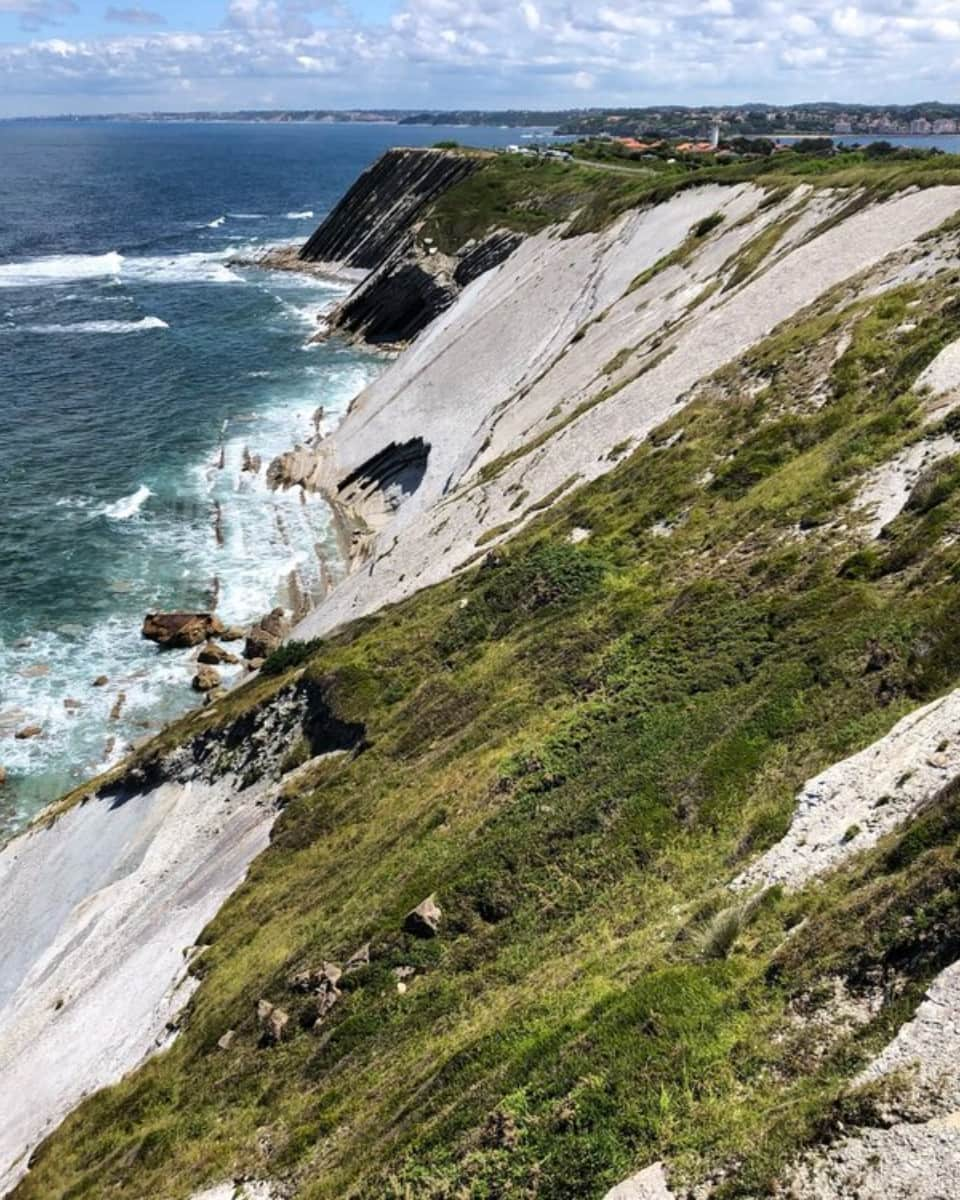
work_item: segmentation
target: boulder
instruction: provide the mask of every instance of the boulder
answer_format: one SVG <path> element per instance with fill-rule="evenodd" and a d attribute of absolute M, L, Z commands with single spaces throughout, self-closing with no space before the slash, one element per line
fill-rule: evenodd
<path fill-rule="evenodd" d="M 221 641 L 236 641 L 241 640 L 245 637 L 246 633 L 245 629 L 240 626 L 227 626 L 219 635 Z"/>
<path fill-rule="evenodd" d="M 228 1029 L 218 1040 L 217 1044 L 219 1048 L 225 1051 L 229 1050 L 236 1036 L 236 1031 L 232 1029 Z"/>
<path fill-rule="evenodd" d="M 282 1009 L 274 1005 L 266 999 L 260 999 L 257 1004 L 256 1014 L 258 1025 L 261 1031 L 261 1039 L 263 1044 L 268 1045 L 276 1044 L 284 1038 L 289 1020 L 289 1015 Z"/>
<path fill-rule="evenodd" d="M 293 975 L 288 982 L 292 990 L 303 992 L 315 992 L 328 987 L 336 987 L 342 975 L 341 968 L 334 963 L 325 961 L 318 967 L 305 969 Z"/>
<path fill-rule="evenodd" d="M 442 918 L 442 911 L 432 895 L 425 899 L 405 917 L 403 925 L 405 931 L 417 937 L 424 938 L 431 938 L 436 935 Z"/>
<path fill-rule="evenodd" d="M 348 974 L 370 964 L 370 943 L 368 942 L 359 948 L 348 960 L 344 966 L 343 970 L 343 974 Z"/>
<path fill-rule="evenodd" d="M 7 780 L 7 773 L 5 769 L 0 765 L 0 789 L 6 784 Z"/>
<path fill-rule="evenodd" d="M 22 677 L 28 679 L 39 678 L 48 675 L 50 671 L 50 666 L 45 663 L 37 663 L 21 669 L 19 673 Z"/>
<path fill-rule="evenodd" d="M 79 700 L 67 697 L 63 701 L 63 708 L 69 712 L 82 709 L 83 705 Z"/>
<path fill-rule="evenodd" d="M 218 618 L 210 613 L 182 612 L 171 613 L 147 613 L 142 628 L 142 637 L 168 648 L 189 648 L 197 645 L 223 633 L 224 627 Z"/>
<path fill-rule="evenodd" d="M 210 665 L 236 665 L 241 661 L 238 657 L 214 642 L 208 641 L 202 647 L 197 657 L 198 663 Z"/>
<path fill-rule="evenodd" d="M 206 693 L 205 700 L 205 704 L 212 704 L 217 702 L 225 697 L 229 694 L 227 689 L 223 687 L 216 687 Z"/>
<path fill-rule="evenodd" d="M 17 730 L 15 734 L 15 739 L 20 740 L 26 740 L 42 736 L 43 731 L 41 726 L 37 725 L 29 725 Z"/>
<path fill-rule="evenodd" d="M 193 677 L 192 686 L 194 690 L 203 693 L 210 692 L 219 687 L 221 682 L 221 678 L 219 673 L 214 667 L 208 666 L 201 666 Z"/>
<path fill-rule="evenodd" d="M 669 1189 L 662 1162 L 657 1162 L 617 1185 L 606 1193 L 602 1200 L 674 1200 L 674 1193 Z"/>
<path fill-rule="evenodd" d="M 265 659 L 263 658 L 253 658 L 255 659 L 248 660 L 246 664 L 246 669 L 250 672 L 257 671 L 263 666 Z"/>
<path fill-rule="evenodd" d="M 264 659 L 280 646 L 283 638 L 289 630 L 289 624 L 282 608 L 276 608 L 263 617 L 252 627 L 247 635 L 244 653 L 246 659 Z"/>
<path fill-rule="evenodd" d="M 109 678 L 105 675 L 100 675 L 92 682 L 92 686 L 97 688 L 106 686 L 109 682 Z"/>

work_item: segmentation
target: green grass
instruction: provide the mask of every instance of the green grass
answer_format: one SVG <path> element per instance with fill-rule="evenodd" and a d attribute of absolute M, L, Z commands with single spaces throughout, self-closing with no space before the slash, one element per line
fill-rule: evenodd
<path fill-rule="evenodd" d="M 765 1194 L 797 1152 L 874 1113 L 875 1096 L 848 1097 L 848 1081 L 912 1011 L 929 979 L 960 952 L 960 800 L 948 788 L 911 827 L 795 897 L 774 892 L 732 915 L 725 883 L 785 830 L 802 781 L 884 733 L 902 714 L 954 684 L 960 671 L 960 551 L 946 535 L 960 520 L 953 468 L 935 477 L 888 531 L 870 569 L 845 570 L 857 546 L 852 530 L 818 523 L 843 512 L 858 479 L 920 433 L 914 380 L 956 323 L 950 279 L 837 310 L 829 297 L 729 369 L 612 471 L 559 503 L 480 565 L 316 646 L 287 648 L 266 676 L 165 734 L 161 746 L 235 717 L 295 680 L 318 682 L 341 720 L 364 722 L 364 752 L 316 764 L 289 786 L 270 846 L 203 936 L 202 979 L 174 1046 L 118 1085 L 86 1101 L 42 1148 L 15 1197 L 181 1200 L 204 1183 L 241 1175 L 287 1179 L 306 1200 L 353 1197 L 581 1200 L 661 1157 L 689 1182 L 734 1162 L 720 1200 Z M 325 959 L 343 960 L 370 940 L 371 965 L 350 977 L 321 1037 L 299 1027 L 303 1002 L 286 984 L 292 972 Z M 833 976 L 857 996 L 897 979 L 866 1024 L 831 1037 L 797 1017 L 821 1011 Z M 261 996 L 290 1010 L 295 1035 L 274 1049 L 259 1047 L 253 1009 Z M 403 914 L 431 893 L 445 912 L 438 938 L 422 942 L 402 932 Z M 815 362 L 823 364 L 827 398 L 814 413 L 799 404 Z M 914 331 L 897 334 L 908 304 L 922 294 Z M 866 669 L 874 644 L 890 652 L 882 673 Z M 412 966 L 417 971 L 401 995 L 392 970 Z M 851 345 L 834 363 L 833 347 L 848 328 Z M 238 1031 L 229 1052 L 215 1045 L 226 1028 Z M 581 547 L 567 541 L 576 526 L 592 531 Z"/>

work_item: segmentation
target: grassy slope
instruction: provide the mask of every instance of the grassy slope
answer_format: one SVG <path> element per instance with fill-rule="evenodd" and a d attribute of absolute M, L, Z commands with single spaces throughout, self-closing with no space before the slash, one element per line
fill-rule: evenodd
<path fill-rule="evenodd" d="M 182 1197 L 201 1182 L 239 1172 L 295 1179 L 304 1197 L 589 1197 L 655 1157 L 668 1156 L 690 1179 L 727 1162 L 741 1164 L 721 1194 L 760 1192 L 782 1174 L 788 1155 L 869 1106 L 841 1099 L 844 1081 L 908 1014 L 926 980 L 960 950 L 956 799 L 946 795 L 925 820 L 824 887 L 792 899 L 771 894 L 751 917 L 728 957 L 705 958 L 697 932 L 727 900 L 722 887 L 740 865 L 784 831 L 799 783 L 954 682 L 960 668 L 956 585 L 960 553 L 942 540 L 960 517 L 955 471 L 874 550 L 856 555 L 843 530 L 825 524 L 865 469 L 917 434 L 918 407 L 909 385 L 956 325 L 951 282 L 925 289 L 925 308 L 908 310 L 913 291 L 837 313 L 812 312 L 729 371 L 612 474 L 562 504 L 487 564 L 381 615 L 319 650 L 304 669 L 329 679 L 341 714 L 367 722 L 369 749 L 292 790 L 270 848 L 204 936 L 203 981 L 174 1049 L 82 1106 L 46 1144 L 16 1197 Z M 294 968 L 348 955 L 369 938 L 374 961 L 352 978 L 322 1037 L 303 1030 L 277 1049 L 258 1048 L 252 1010 L 260 995 L 300 1011 L 285 981 Z M 869 1025 L 822 1048 L 795 1012 L 816 1005 L 826 971 L 845 975 L 854 991 L 894 978 L 904 979 Z M 815 413 L 796 411 L 812 345 L 823 355 L 848 325 L 856 339 L 832 370 L 828 401 Z M 403 912 L 433 891 L 446 913 L 439 939 L 418 943 L 400 932 Z M 884 673 L 866 670 L 871 640 L 891 653 Z M 406 995 L 396 993 L 392 967 L 418 967 Z M 593 530 L 584 547 L 566 542 L 574 525 Z M 896 333 L 908 312 L 925 316 L 913 332 Z M 228 1053 L 215 1046 L 227 1027 L 239 1032 Z M 652 532 L 658 521 L 677 522 L 669 540 Z M 770 384 L 750 399 L 746 384 Z"/>
<path fill-rule="evenodd" d="M 728 166 L 700 165 L 689 160 L 670 164 L 659 161 L 616 173 L 579 161 L 568 163 L 504 154 L 490 158 L 483 168 L 449 190 L 432 205 L 422 232 L 433 237 L 440 249 L 452 253 L 469 240 L 501 227 L 530 235 L 577 214 L 567 233 L 574 234 L 598 230 L 632 207 L 661 202 L 679 190 L 709 182 L 730 185 L 752 180 L 773 193 L 789 190 L 801 183 L 852 189 L 851 211 L 885 195 L 907 187 L 960 183 L 960 156 L 941 155 L 918 161 L 867 160 L 862 154 L 852 152 L 833 159 L 809 158 L 788 151 L 771 159 L 748 160 Z"/>

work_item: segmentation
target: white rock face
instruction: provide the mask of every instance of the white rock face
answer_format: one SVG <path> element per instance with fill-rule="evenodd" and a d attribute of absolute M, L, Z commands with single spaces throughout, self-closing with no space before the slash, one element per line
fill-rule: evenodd
<path fill-rule="evenodd" d="M 884 464 L 871 474 L 860 491 L 855 506 L 865 511 L 869 517 L 866 527 L 867 537 L 877 539 L 884 527 L 902 511 L 917 480 L 923 472 L 943 459 L 960 451 L 960 443 L 951 435 L 946 434 L 915 443 Z"/>
<path fill-rule="evenodd" d="M 662 1163 L 657 1162 L 619 1184 L 605 1194 L 603 1200 L 674 1200 L 674 1195 L 668 1187 Z"/>
<path fill-rule="evenodd" d="M 514 530 L 535 515 L 539 505 L 614 468 L 619 447 L 636 444 L 674 412 L 697 382 L 731 361 L 838 283 L 876 266 L 940 224 L 959 207 L 958 188 L 941 187 L 900 194 L 816 235 L 817 223 L 837 202 L 828 194 L 817 194 L 790 233 L 804 222 L 806 241 L 788 234 L 762 267 L 737 287 L 716 288 L 718 273 L 753 236 L 797 208 L 797 194 L 760 211 L 761 191 L 747 186 L 695 188 L 651 209 L 629 213 L 601 233 L 566 239 L 549 230 L 525 242 L 504 264 L 471 283 L 449 309 L 355 401 L 343 423 L 315 455 L 298 462 L 298 479 L 334 490 L 338 481 L 392 444 L 421 438 L 431 446 L 423 482 L 380 531 L 369 557 L 296 629 L 296 637 L 312 637 L 447 577 L 475 555 L 481 535 L 501 526 Z M 693 224 L 717 210 L 726 218 L 689 260 L 663 269 L 632 291 L 630 282 L 683 242 Z M 891 266 L 883 278 L 893 287 L 902 268 Z"/>
<path fill-rule="evenodd" d="M 280 1194 L 272 1183 L 265 1181 L 243 1181 L 235 1182 L 229 1181 L 200 1192 L 194 1193 L 190 1200 L 279 1200 Z"/>
<path fill-rule="evenodd" d="M 807 782 L 797 798 L 797 807 L 788 834 L 732 882 L 738 890 L 780 883 L 794 889 L 839 864 L 852 853 L 868 847 L 906 821 L 960 773 L 960 689 L 905 716 L 884 737 Z"/>
<path fill-rule="evenodd" d="M 195 940 L 242 879 L 250 861 L 266 847 L 275 812 L 259 784 L 239 793 L 230 777 L 216 782 L 167 783 L 121 804 L 99 797 L 66 812 L 51 828 L 34 827 L 0 850 L 0 1137 L 0 1194 L 6 1194 L 26 1170 L 29 1152 L 86 1095 L 120 1078 L 172 1037 L 169 1025 L 197 985 L 187 972 Z"/>

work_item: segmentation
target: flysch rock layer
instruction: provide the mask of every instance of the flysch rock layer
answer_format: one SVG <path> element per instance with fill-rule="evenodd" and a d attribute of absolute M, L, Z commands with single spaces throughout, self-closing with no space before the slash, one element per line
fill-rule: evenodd
<path fill-rule="evenodd" d="M 917 481 L 922 473 L 943 459 L 960 451 L 960 442 L 949 433 L 912 444 L 869 475 L 859 493 L 855 505 L 867 515 L 865 533 L 871 539 L 877 538 L 885 527 L 903 510 Z"/>
<path fill-rule="evenodd" d="M 853 853 L 863 850 L 906 821 L 960 773 L 960 688 L 904 717 L 881 739 L 808 781 L 798 795 L 795 812 L 787 835 L 734 880 L 733 887 L 739 890 L 781 884 L 794 889 L 840 864 Z"/>
<path fill-rule="evenodd" d="M 229 1181 L 193 1194 L 190 1200 L 279 1200 L 281 1193 L 268 1181 Z"/>
<path fill-rule="evenodd" d="M 761 209 L 762 192 L 746 186 L 693 188 L 652 209 L 629 213 L 603 232 L 564 239 L 554 229 L 529 239 L 502 265 L 471 283 L 449 310 L 355 401 L 340 428 L 314 452 L 292 454 L 279 473 L 287 483 L 317 487 L 336 499 L 338 482 L 387 449 L 422 437 L 431 447 L 422 480 L 359 558 L 359 566 L 296 630 L 297 637 L 313 637 L 448 576 L 476 555 L 479 538 L 502 525 L 504 537 L 534 515 L 543 501 L 614 468 L 613 448 L 635 444 L 672 413 L 697 382 L 732 360 L 831 288 L 906 250 L 953 214 L 960 200 L 957 188 L 939 187 L 898 195 L 818 232 L 812 216 L 807 236 L 770 255 L 763 268 L 737 287 L 709 289 L 726 261 L 771 223 L 795 212 L 798 194 Z M 695 223 L 716 211 L 725 215 L 723 224 L 688 261 L 662 269 L 632 291 L 630 282 L 683 243 Z M 829 216 L 839 199 L 823 192 L 808 199 L 820 220 Z"/>
<path fill-rule="evenodd" d="M 36 826 L 0 850 L 0 941 L 0 1196 L 10 1190 L 27 1168 L 29 1152 L 86 1095 L 120 1078 L 173 1036 L 169 1027 L 197 984 L 187 973 L 196 938 L 242 879 L 250 861 L 266 847 L 275 810 L 260 784 L 239 792 L 230 776 L 214 782 L 166 783 L 122 803 L 100 796 L 66 812 L 50 827 Z"/>

